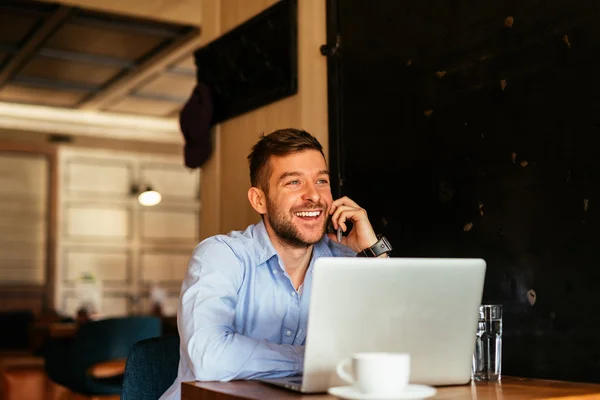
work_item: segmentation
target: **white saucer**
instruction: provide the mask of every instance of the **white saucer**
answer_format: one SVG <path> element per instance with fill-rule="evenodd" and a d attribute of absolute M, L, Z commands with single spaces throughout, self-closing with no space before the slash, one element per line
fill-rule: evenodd
<path fill-rule="evenodd" d="M 328 393 L 344 400 L 412 400 L 423 399 L 434 396 L 437 392 L 435 388 L 430 386 L 413 384 L 409 384 L 402 392 L 391 395 L 384 395 L 366 394 L 359 391 L 352 386 L 347 386 L 333 387 L 328 389 Z"/>

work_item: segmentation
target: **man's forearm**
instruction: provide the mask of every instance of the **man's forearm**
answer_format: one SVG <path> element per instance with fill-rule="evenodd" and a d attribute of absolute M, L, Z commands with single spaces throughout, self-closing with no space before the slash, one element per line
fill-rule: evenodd
<path fill-rule="evenodd" d="M 301 373 L 303 367 L 304 353 L 304 347 L 282 344 L 271 343 L 265 340 L 252 339 L 242 335 L 231 332 L 225 332 L 208 334 L 199 331 L 190 341 L 187 346 L 193 373 L 197 380 L 208 381 L 226 381 L 238 379 L 246 379 L 269 378 L 294 375 Z"/>

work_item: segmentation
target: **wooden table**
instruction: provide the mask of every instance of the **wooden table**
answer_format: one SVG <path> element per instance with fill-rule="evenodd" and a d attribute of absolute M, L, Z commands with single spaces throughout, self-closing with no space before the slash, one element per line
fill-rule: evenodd
<path fill-rule="evenodd" d="M 53 323 L 48 326 L 48 334 L 50 338 L 72 338 L 76 335 L 79 325 L 74 322 L 70 323 Z"/>
<path fill-rule="evenodd" d="M 583 400 L 600 399 L 600 384 L 577 383 L 512 377 L 503 377 L 501 382 L 496 383 L 478 382 L 465 385 L 440 387 L 437 388 L 437 395 L 431 398 L 438 400 L 486 400 L 490 399 L 499 400 L 519 400 L 540 399 Z M 282 400 L 333 400 L 337 398 L 327 394 L 320 394 L 304 395 L 277 388 L 255 381 L 235 381 L 231 382 L 182 382 L 182 400 L 231 400 L 242 399 L 261 400 L 265 399 Z"/>

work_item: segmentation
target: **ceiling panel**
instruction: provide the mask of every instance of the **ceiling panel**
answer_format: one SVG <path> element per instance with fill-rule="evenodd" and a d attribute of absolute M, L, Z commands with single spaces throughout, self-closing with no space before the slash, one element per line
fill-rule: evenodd
<path fill-rule="evenodd" d="M 0 7 L 0 43 L 11 43 L 18 44 L 34 26 L 39 19 L 39 17 L 14 14 L 4 13 Z"/>
<path fill-rule="evenodd" d="M 202 0 L 127 0 L 123 1 L 109 0 L 61 0 L 62 3 L 96 10 L 110 13 L 150 19 L 154 19 L 162 21 L 169 21 L 174 23 L 200 26 L 202 10 L 201 4 Z M 53 0 L 43 0 L 50 2 Z M 215 0 L 208 0 L 212 2 Z"/>
<path fill-rule="evenodd" d="M 107 111 L 126 113 L 136 113 L 164 117 L 172 116 L 177 110 L 181 108 L 181 104 L 175 103 L 171 101 L 167 101 L 155 99 L 150 99 L 128 96 L 123 98 L 118 102 L 107 108 Z"/>
<path fill-rule="evenodd" d="M 188 98 L 195 83 L 195 68 L 192 55 L 199 37 L 198 26 L 178 24 L 90 10 L 63 2 L 57 3 L 28 0 L 0 0 L 0 101 L 94 110 L 109 110 L 123 113 L 172 117 Z"/>
<path fill-rule="evenodd" d="M 0 91 L 0 101 L 23 103 L 45 105 L 74 107 L 87 93 L 36 87 L 13 84 L 6 84 Z"/>
<path fill-rule="evenodd" d="M 137 89 L 136 93 L 161 95 L 181 98 L 186 99 L 190 96 L 195 83 L 195 78 L 187 76 L 171 74 L 162 74 L 147 82 L 147 83 Z"/>
<path fill-rule="evenodd" d="M 154 49 L 161 44 L 162 38 L 158 37 L 126 32 L 115 31 L 94 27 L 71 24 L 67 24 L 55 33 L 45 45 L 49 48 L 104 56 L 128 60 L 136 60 Z"/>
<path fill-rule="evenodd" d="M 19 72 L 18 77 L 34 77 L 66 82 L 80 83 L 99 86 L 107 82 L 120 72 L 121 68 L 102 65 L 97 65 L 86 63 L 42 57 L 35 57 Z"/>

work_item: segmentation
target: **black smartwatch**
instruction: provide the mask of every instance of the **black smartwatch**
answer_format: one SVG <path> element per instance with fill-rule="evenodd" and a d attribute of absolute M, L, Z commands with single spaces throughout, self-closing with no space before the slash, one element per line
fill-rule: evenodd
<path fill-rule="evenodd" d="M 392 247 L 388 240 L 382 235 L 377 235 L 378 240 L 375 244 L 370 247 L 366 248 L 356 254 L 357 257 L 378 257 L 386 252 L 390 256 L 392 251 Z"/>

